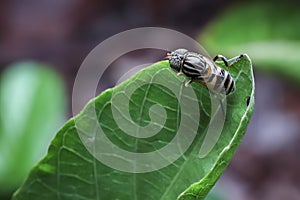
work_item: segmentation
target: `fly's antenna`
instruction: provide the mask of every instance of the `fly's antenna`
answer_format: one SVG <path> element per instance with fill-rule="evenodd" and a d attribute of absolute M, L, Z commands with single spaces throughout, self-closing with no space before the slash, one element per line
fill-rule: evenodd
<path fill-rule="evenodd" d="M 164 58 L 164 60 L 166 60 L 170 58 L 171 53 L 168 52 Z"/>

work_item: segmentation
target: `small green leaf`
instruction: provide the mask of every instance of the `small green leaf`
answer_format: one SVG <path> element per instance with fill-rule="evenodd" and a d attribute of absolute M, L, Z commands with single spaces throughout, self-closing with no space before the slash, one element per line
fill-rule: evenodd
<path fill-rule="evenodd" d="M 51 139 L 54 137 L 54 133 L 62 123 L 66 115 L 65 108 L 65 104 L 66 98 L 64 94 L 64 86 L 60 77 L 44 65 L 31 62 L 22 62 L 11 66 L 4 71 L 0 79 L 0 172 L 0 191 L 3 193 L 8 193 L 13 191 L 20 186 L 35 163 L 36 163 L 45 155 Z"/>
<path fill-rule="evenodd" d="M 228 69 L 236 81 L 236 91 L 227 97 L 227 113 L 225 123 L 219 139 L 216 144 L 208 154 L 202 158 L 199 157 L 199 151 L 210 122 L 210 99 L 208 90 L 196 82 L 191 87 L 185 88 L 182 82 L 185 77 L 179 77 L 171 70 L 168 61 L 159 62 L 143 70 L 125 82 L 111 89 L 107 90 L 90 102 L 80 114 L 66 123 L 52 142 L 47 155 L 31 172 L 26 182 L 15 194 L 13 199 L 17 200 L 50 199 L 120 199 L 124 200 L 141 199 L 163 200 L 168 199 L 204 199 L 225 169 L 232 157 L 245 132 L 253 111 L 254 103 L 254 82 L 251 63 L 247 55 Z M 184 136 L 188 137 L 193 124 L 197 124 L 194 139 L 188 149 L 182 153 L 178 159 L 166 166 L 157 170 L 137 173 L 127 172 L 134 169 L 119 170 L 110 167 L 96 159 L 91 153 L 95 154 L 97 158 L 104 156 L 109 159 L 118 159 L 123 163 L 120 167 L 132 164 L 138 169 L 141 163 L 134 163 L 135 159 L 131 160 L 115 153 L 105 153 L 106 149 L 99 145 L 95 145 L 88 151 L 82 141 L 86 144 L 99 139 L 99 143 L 108 138 L 115 150 L 120 148 L 127 152 L 145 155 L 150 152 L 160 151 L 174 139 L 181 126 L 186 127 Z M 151 126 L 159 133 L 149 137 L 135 137 L 124 131 L 124 127 L 117 126 L 120 120 L 129 120 L 128 127 L 139 127 L 135 130 L 131 129 L 132 134 L 141 134 Z M 114 95 L 122 95 L 129 100 L 128 117 L 123 109 L 123 101 L 114 102 Z M 170 151 L 168 156 L 156 156 L 159 161 L 171 160 L 174 155 Z M 196 102 L 196 107 L 192 107 L 191 104 L 183 105 L 180 99 L 187 99 L 192 102 Z M 191 89 L 195 91 L 195 98 L 185 95 L 184 91 Z M 99 132 L 98 122 L 106 137 L 98 137 Z M 181 116 L 187 117 L 189 121 L 181 122 Z M 157 82 L 166 83 L 171 87 L 165 87 Z M 188 112 L 180 109 L 185 106 L 189 108 Z M 172 92 L 174 88 L 179 90 L 177 94 Z M 196 120 L 196 115 L 200 113 L 200 120 Z M 161 163 L 154 160 L 153 165 Z M 250 98 L 249 105 L 247 105 L 247 98 Z M 115 111 L 120 114 L 112 116 Z M 151 163 L 143 167 L 151 167 Z M 123 92 L 130 89 L 131 93 Z M 158 103 L 161 107 L 155 107 Z M 92 117 L 93 111 L 96 117 Z M 182 147 L 174 145 L 178 148 Z"/>

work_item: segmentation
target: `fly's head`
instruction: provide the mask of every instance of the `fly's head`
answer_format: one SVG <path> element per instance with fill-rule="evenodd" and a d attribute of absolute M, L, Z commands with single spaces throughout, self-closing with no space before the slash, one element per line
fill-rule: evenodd
<path fill-rule="evenodd" d="M 172 52 L 167 54 L 166 58 L 169 60 L 170 66 L 175 72 L 180 72 L 182 67 L 182 64 L 185 58 L 185 56 L 188 51 L 189 50 L 183 49 L 178 49 Z"/>

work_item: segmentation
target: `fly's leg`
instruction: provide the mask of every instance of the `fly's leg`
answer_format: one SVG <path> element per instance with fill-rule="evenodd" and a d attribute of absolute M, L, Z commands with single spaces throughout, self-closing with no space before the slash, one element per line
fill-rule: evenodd
<path fill-rule="evenodd" d="M 226 67 L 229 67 L 240 60 L 243 56 L 244 58 L 244 54 L 242 54 L 239 56 L 233 61 L 229 63 L 228 59 L 222 55 L 216 55 L 213 60 L 215 62 L 218 60 L 222 60 Z"/>
<path fill-rule="evenodd" d="M 178 76 L 184 75 L 182 71 L 181 71 L 177 73 L 177 77 Z"/>
<path fill-rule="evenodd" d="M 193 81 L 192 77 L 190 80 L 185 83 L 185 87 L 188 87 Z"/>
<path fill-rule="evenodd" d="M 225 65 L 226 67 L 230 67 L 229 66 L 227 58 L 222 55 L 219 54 L 217 55 L 213 58 L 213 61 L 216 62 L 216 61 L 221 59 Z"/>

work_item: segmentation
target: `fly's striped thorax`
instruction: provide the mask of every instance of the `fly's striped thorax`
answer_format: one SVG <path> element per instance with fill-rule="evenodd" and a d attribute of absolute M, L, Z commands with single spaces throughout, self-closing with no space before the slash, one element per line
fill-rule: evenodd
<path fill-rule="evenodd" d="M 196 79 L 203 76 L 203 74 L 207 67 L 207 64 L 203 56 L 200 55 L 195 53 L 190 52 L 185 58 L 183 63 L 182 64 L 182 72 L 187 76 L 192 78 L 196 78 Z"/>

